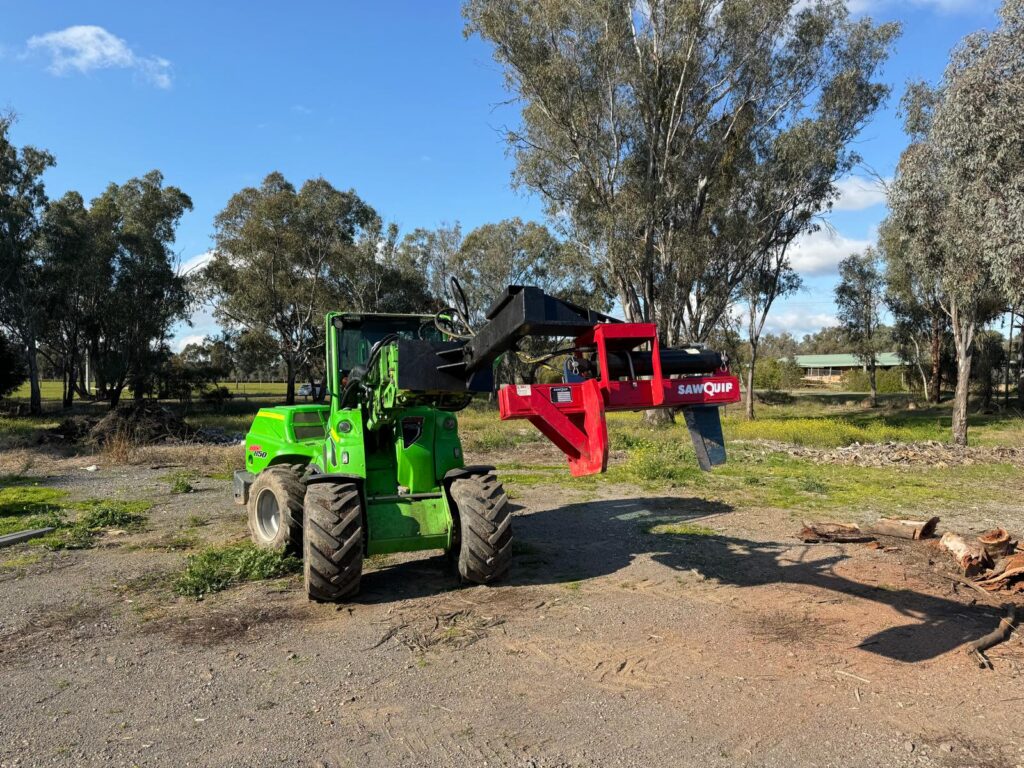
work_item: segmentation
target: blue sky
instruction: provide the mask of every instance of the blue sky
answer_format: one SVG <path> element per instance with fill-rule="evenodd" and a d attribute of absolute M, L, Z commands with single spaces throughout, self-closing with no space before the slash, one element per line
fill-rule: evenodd
<path fill-rule="evenodd" d="M 542 218 L 540 200 L 509 188 L 510 168 L 499 129 L 517 121 L 518 108 L 509 104 L 500 72 L 484 42 L 463 38 L 459 2 L 316 2 L 281 4 L 242 2 L 0 2 L 0 107 L 18 113 L 14 141 L 50 149 L 58 160 L 45 179 L 52 198 L 76 188 L 89 200 L 106 186 L 157 168 L 192 197 L 195 207 L 180 226 L 176 248 L 186 268 L 211 248 L 212 220 L 233 193 L 278 169 L 295 183 L 320 174 L 341 188 L 352 188 L 404 231 L 459 220 L 467 228 L 508 217 Z M 907 80 L 940 78 L 951 48 L 968 32 L 995 24 L 995 0 L 850 0 L 854 13 L 903 21 L 904 33 L 883 75 L 894 91 L 888 105 L 860 135 L 856 147 L 866 165 L 842 184 L 844 193 L 826 228 L 801 242 L 793 254 L 808 288 L 774 310 L 768 325 L 801 334 L 832 322 L 836 262 L 868 244 L 885 213 L 884 198 L 870 176 L 890 177 L 905 141 L 894 110 Z M 217 330 L 207 312 L 176 330 L 175 346 Z"/>

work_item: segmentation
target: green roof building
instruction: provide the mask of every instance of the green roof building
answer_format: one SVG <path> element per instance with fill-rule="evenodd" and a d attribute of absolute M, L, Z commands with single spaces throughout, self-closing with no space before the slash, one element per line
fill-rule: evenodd
<path fill-rule="evenodd" d="M 854 354 L 817 354 L 815 355 L 796 355 L 794 358 L 797 365 L 804 369 L 804 378 L 810 380 L 826 383 L 838 383 L 843 373 L 848 370 L 866 367 Z M 886 369 L 901 366 L 905 364 L 896 352 L 883 352 L 876 355 L 876 366 L 880 369 Z"/>

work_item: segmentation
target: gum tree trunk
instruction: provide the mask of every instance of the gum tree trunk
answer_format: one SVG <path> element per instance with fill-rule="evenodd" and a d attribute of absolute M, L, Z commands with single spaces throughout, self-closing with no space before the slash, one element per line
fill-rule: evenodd
<path fill-rule="evenodd" d="M 972 320 L 961 319 L 959 309 L 954 304 L 951 314 L 953 322 L 953 333 L 957 356 L 957 382 L 955 392 L 952 419 L 952 431 L 953 443 L 966 447 L 968 427 L 967 417 L 971 367 L 975 329 L 975 324 Z"/>
<path fill-rule="evenodd" d="M 747 384 L 745 396 L 745 412 L 747 420 L 752 420 L 755 418 L 754 409 L 754 383 L 755 367 L 757 356 L 757 346 L 752 344 L 751 347 L 751 355 L 750 364 L 747 373 Z"/>

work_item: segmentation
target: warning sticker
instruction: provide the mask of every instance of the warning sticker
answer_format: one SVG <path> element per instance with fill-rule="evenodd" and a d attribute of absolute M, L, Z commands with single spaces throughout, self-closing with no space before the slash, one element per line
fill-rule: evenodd
<path fill-rule="evenodd" d="M 571 404 L 573 401 L 573 392 L 571 387 L 565 386 L 561 386 L 559 387 L 552 387 L 550 390 L 550 398 L 552 403 L 557 404 Z"/>
<path fill-rule="evenodd" d="M 531 385 L 516 384 L 516 394 L 522 396 L 527 396 L 531 395 Z"/>

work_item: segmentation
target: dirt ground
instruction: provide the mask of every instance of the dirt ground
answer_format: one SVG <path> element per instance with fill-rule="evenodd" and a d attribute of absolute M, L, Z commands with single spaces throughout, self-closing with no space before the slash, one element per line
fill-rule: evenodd
<path fill-rule="evenodd" d="M 959 647 L 996 627 L 998 614 L 947 578 L 943 559 L 922 544 L 903 543 L 892 553 L 858 545 L 802 545 L 792 536 L 800 526 L 786 513 L 730 507 L 692 497 L 610 486 L 588 496 L 555 485 L 514 488 L 516 556 L 511 578 L 498 586 L 460 588 L 436 555 L 370 561 L 358 600 L 340 607 L 308 603 L 297 577 L 236 587 L 199 601 L 174 596 L 169 585 L 187 553 L 174 550 L 174 540 L 188 524 L 201 544 L 244 538 L 244 517 L 224 480 L 203 479 L 193 494 L 171 495 L 164 468 L 103 467 L 90 473 L 76 460 L 34 470 L 76 498 L 148 498 L 155 501 L 147 531 L 104 537 L 96 549 L 46 554 L 40 561 L 0 573 L 0 766 L 624 766 L 1024 766 L 1024 734 L 1019 727 L 1024 653 L 1019 636 L 989 652 L 995 670 L 981 670 Z M 651 523 L 690 522 L 714 530 L 693 535 L 649 534 Z M 1017 498 L 1002 524 L 1024 530 L 1024 513 Z"/>

